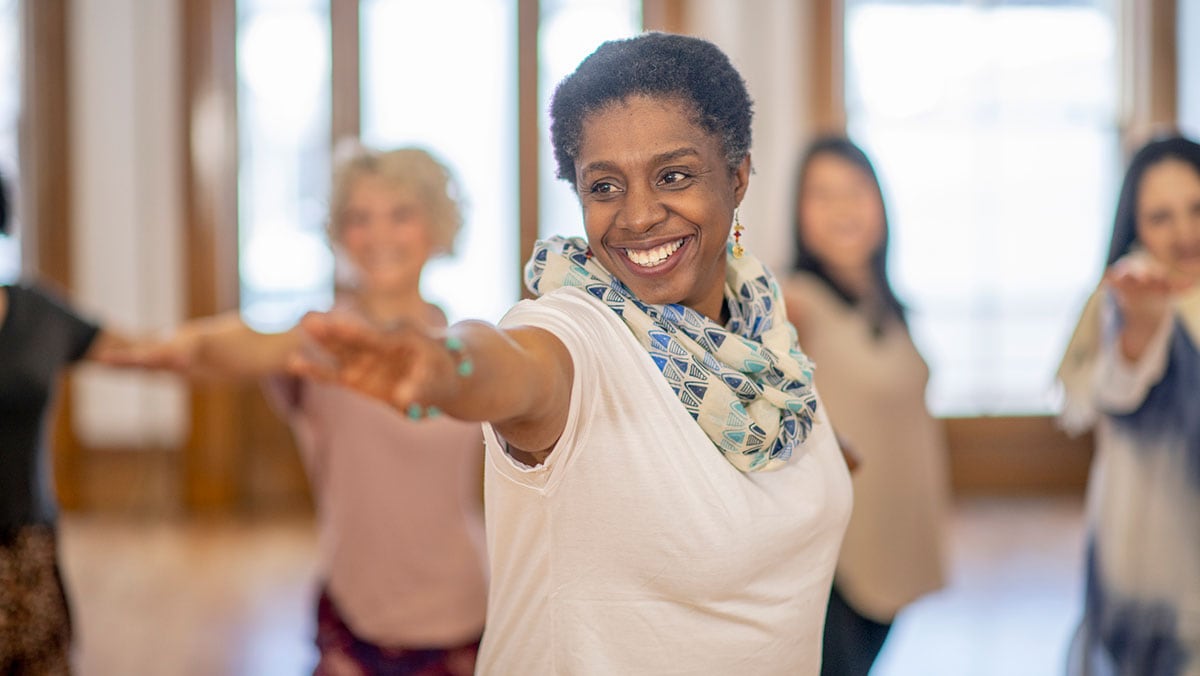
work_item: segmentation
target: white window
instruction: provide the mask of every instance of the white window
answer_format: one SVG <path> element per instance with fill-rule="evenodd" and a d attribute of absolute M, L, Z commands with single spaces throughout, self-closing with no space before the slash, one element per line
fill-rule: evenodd
<path fill-rule="evenodd" d="M 445 309 L 452 321 L 473 317 L 497 321 L 518 298 L 517 253 L 517 116 L 516 19 L 515 4 L 505 0 L 444 0 L 420 3 L 410 0 L 365 0 L 361 5 L 362 140 L 370 147 L 386 148 L 409 144 L 424 147 L 450 166 L 465 196 L 465 222 L 453 256 L 432 261 L 425 271 L 422 293 Z"/>
<path fill-rule="evenodd" d="M 238 1 L 239 245 L 242 313 L 247 323 L 261 330 L 283 329 L 295 323 L 306 310 L 327 308 L 332 298 L 333 257 L 324 237 L 329 188 L 330 40 L 328 0 L 242 0 Z"/>
<path fill-rule="evenodd" d="M 445 308 L 452 321 L 472 316 L 495 321 L 519 298 L 518 144 L 537 143 L 542 157 L 539 173 L 541 232 L 572 234 L 583 232 L 577 198 L 555 177 L 545 109 L 554 86 L 603 40 L 635 34 L 641 25 L 639 0 L 544 0 L 540 3 L 539 48 L 538 79 L 542 126 L 537 139 L 518 139 L 517 4 L 509 0 L 360 0 L 359 11 L 360 138 L 365 145 L 382 150 L 409 144 L 426 148 L 452 168 L 464 195 L 466 219 L 453 256 L 432 260 L 421 283 L 424 295 Z M 328 306 L 333 288 L 334 258 L 325 241 L 330 167 L 330 86 L 330 0 L 239 0 L 238 48 L 240 160 L 239 181 L 242 311 L 249 324 L 270 329 L 294 322 L 307 309 Z"/>
<path fill-rule="evenodd" d="M 1193 139 L 1200 139 L 1200 3 L 1180 1 L 1177 7 L 1178 70 L 1177 74 L 1179 89 L 1178 95 L 1180 128 Z"/>
<path fill-rule="evenodd" d="M 544 238 L 552 235 L 584 236 L 581 207 L 578 198 L 566 182 L 556 178 L 557 167 L 549 134 L 550 127 L 549 106 L 555 87 L 604 41 L 630 37 L 640 32 L 642 21 L 640 0 L 541 0 L 540 7 L 538 98 L 541 110 L 539 148 L 539 236 Z"/>
<path fill-rule="evenodd" d="M 874 159 L 883 182 L 892 231 L 891 272 L 898 293 L 909 306 L 912 333 L 932 369 L 929 406 L 940 415 L 1037 414 L 1054 410 L 1053 374 L 1082 304 L 1098 280 L 1110 234 L 1120 170 L 1117 122 L 1117 31 L 1111 2 L 1079 0 L 1020 2 L 845 0 L 846 100 L 849 132 Z"/>

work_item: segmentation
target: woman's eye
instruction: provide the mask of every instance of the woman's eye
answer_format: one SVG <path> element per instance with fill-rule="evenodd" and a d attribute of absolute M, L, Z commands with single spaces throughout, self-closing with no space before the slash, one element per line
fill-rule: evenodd
<path fill-rule="evenodd" d="M 666 184 L 673 184 L 678 183 L 688 178 L 688 174 L 681 171 L 670 171 L 663 175 L 661 179 L 661 183 Z"/>
<path fill-rule="evenodd" d="M 1168 213 L 1162 212 L 1155 212 L 1148 215 L 1147 219 L 1147 225 L 1156 227 L 1164 225 L 1168 222 L 1170 218 Z"/>
<path fill-rule="evenodd" d="M 597 182 L 590 187 L 590 192 L 594 194 L 610 194 L 616 191 L 616 187 L 610 182 Z"/>

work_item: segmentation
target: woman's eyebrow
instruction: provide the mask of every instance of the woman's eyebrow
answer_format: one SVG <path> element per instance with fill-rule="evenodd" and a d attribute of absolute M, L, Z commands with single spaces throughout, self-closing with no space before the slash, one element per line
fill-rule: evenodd
<path fill-rule="evenodd" d="M 700 153 L 696 148 L 690 146 L 686 146 L 657 155 L 652 158 L 652 162 L 656 164 L 666 163 L 686 157 L 699 157 Z"/>
<path fill-rule="evenodd" d="M 663 164 L 686 157 L 700 157 L 700 152 L 692 146 L 685 146 L 652 156 L 650 160 L 650 164 Z M 581 169 L 580 174 L 582 176 L 592 172 L 619 172 L 620 170 L 616 163 L 608 160 L 597 160 L 586 165 Z"/>

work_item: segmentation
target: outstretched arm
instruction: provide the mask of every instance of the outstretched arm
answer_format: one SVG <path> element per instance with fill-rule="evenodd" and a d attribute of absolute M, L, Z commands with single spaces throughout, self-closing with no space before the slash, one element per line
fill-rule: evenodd
<path fill-rule="evenodd" d="M 284 371 L 289 354 L 300 347 L 302 333 L 296 328 L 283 333 L 269 334 L 258 333 L 246 325 L 235 312 L 222 315 L 185 322 L 166 338 L 134 339 L 107 331 L 102 332 L 87 355 L 91 359 L 116 366 L 174 370 L 194 378 L 254 378 Z"/>
<path fill-rule="evenodd" d="M 1121 259 L 1105 273 L 1104 282 L 1112 292 L 1122 316 L 1122 321 L 1118 341 L 1121 354 L 1129 363 L 1137 363 L 1147 351 L 1171 311 L 1171 301 L 1174 294 L 1190 286 L 1194 280 L 1180 278 L 1156 263 L 1137 260 Z"/>
<path fill-rule="evenodd" d="M 336 382 L 386 402 L 408 416 L 417 417 L 429 411 L 431 407 L 461 420 L 489 421 L 511 446 L 531 454 L 540 463 L 561 435 L 565 425 L 574 373 L 570 354 L 560 340 L 545 330 L 523 326 L 505 331 L 483 322 L 462 322 L 445 330 L 431 331 L 410 324 L 385 334 L 353 318 L 324 313 L 309 313 L 300 325 L 327 354 L 295 353 L 290 366 L 295 373 Z"/>

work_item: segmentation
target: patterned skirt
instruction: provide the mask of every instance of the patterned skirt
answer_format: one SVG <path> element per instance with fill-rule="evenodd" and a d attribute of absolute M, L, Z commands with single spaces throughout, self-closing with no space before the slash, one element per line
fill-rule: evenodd
<path fill-rule="evenodd" d="M 469 676 L 473 674 L 481 637 L 463 645 L 440 648 L 408 648 L 400 647 L 384 648 L 365 641 L 355 636 L 343 620 L 326 590 L 322 590 L 318 602 L 318 620 L 316 643 L 320 652 L 320 659 L 313 676 Z"/>
<path fill-rule="evenodd" d="M 71 637 L 71 623 L 68 605 L 57 562 L 56 532 L 51 525 L 30 525 L 8 532 L 0 531 L 0 674 L 70 674 L 69 653 Z"/>

